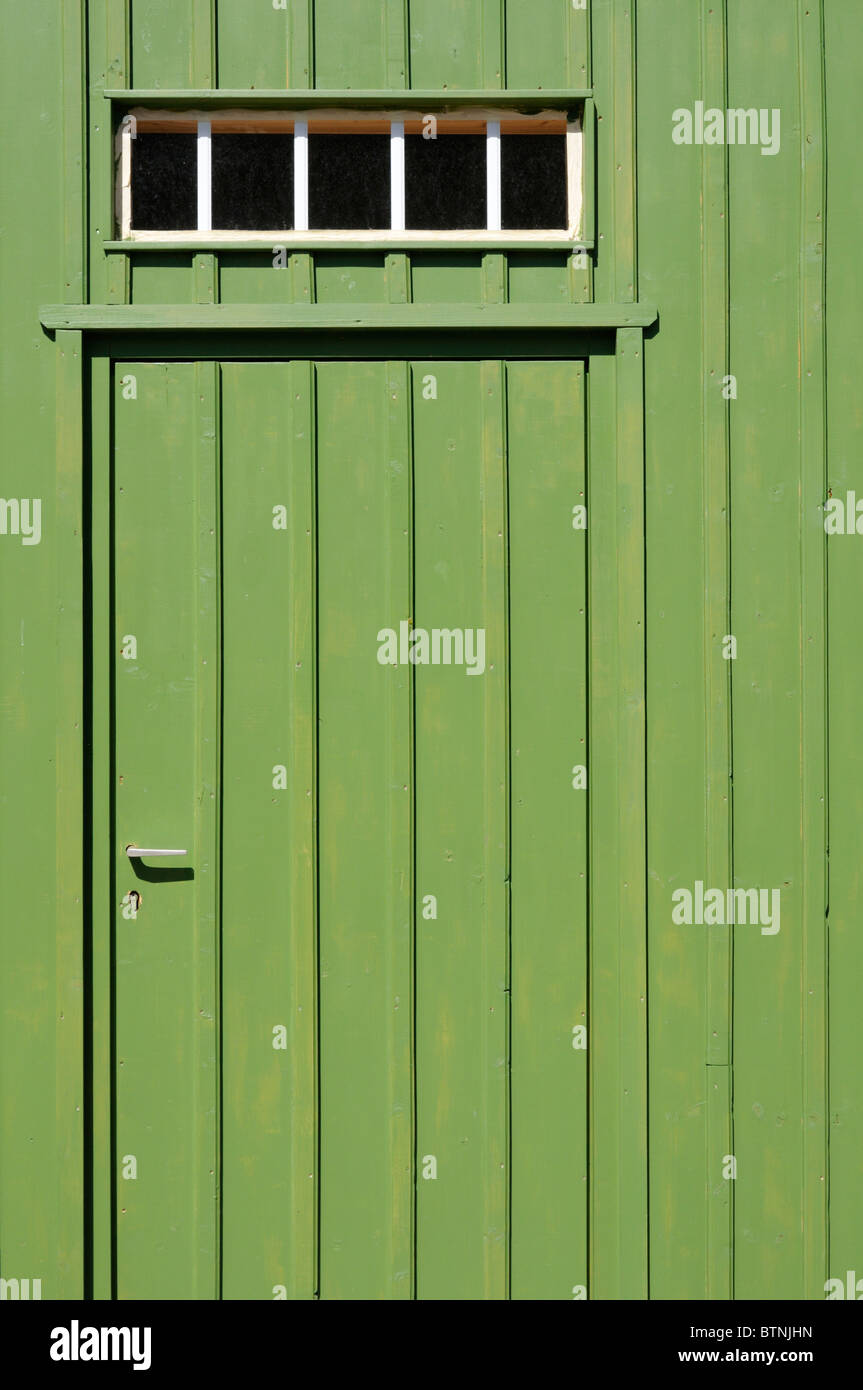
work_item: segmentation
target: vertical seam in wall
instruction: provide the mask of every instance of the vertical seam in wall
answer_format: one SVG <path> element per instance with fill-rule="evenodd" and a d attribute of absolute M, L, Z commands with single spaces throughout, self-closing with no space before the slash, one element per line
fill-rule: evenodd
<path fill-rule="evenodd" d="M 585 978 L 584 993 L 588 1052 L 585 1068 L 584 1148 L 586 1174 L 584 1264 L 583 1273 L 589 1300 L 592 1286 L 592 1166 L 591 1162 L 592 1146 L 592 1069 L 590 1063 L 592 1044 L 591 940 L 592 928 L 592 773 L 591 722 L 591 601 L 590 586 L 591 564 L 591 529 L 589 523 L 585 530 L 584 565 L 584 604 L 585 612 L 583 657 L 585 665 L 584 684 L 584 717 L 585 765 L 588 770 L 584 824 L 585 837 L 583 850 L 585 871 L 584 906 L 584 955 L 582 963 Z M 592 499 L 590 485 L 590 357 L 584 361 L 582 425 L 584 445 L 584 502 L 589 520 Z"/>
<path fill-rule="evenodd" d="M 731 494 L 732 465 L 731 400 L 726 403 L 725 459 L 726 535 L 726 601 L 727 631 L 732 633 L 733 540 Z M 728 778 L 727 846 L 730 881 L 734 884 L 734 866 L 733 691 L 734 665 L 729 661 L 726 688 L 727 707 L 726 724 Z M 730 167 L 728 147 L 723 149 L 724 169 L 725 261 L 724 307 L 726 326 L 726 374 L 731 372 L 731 232 Z M 729 1019 L 728 1061 L 729 1067 L 728 1121 L 729 1129 L 729 1152 L 735 1153 L 734 1091 L 735 1087 L 734 1055 L 735 1051 L 734 1012 L 735 979 L 734 975 L 735 945 L 733 933 L 729 933 Z M 732 1183 L 729 1196 L 730 1208 L 729 1296 L 732 1301 L 735 1297 L 736 1241 L 736 1189 Z M 724 55 L 723 88 L 723 104 L 727 111 L 729 102 L 728 0 L 722 0 L 723 49 Z"/>
<path fill-rule="evenodd" d="M 636 118 L 637 106 L 637 8 L 639 0 L 630 0 L 631 6 L 630 38 L 629 43 L 629 61 L 631 88 L 630 109 L 630 139 L 631 201 L 632 223 L 631 229 L 632 277 L 631 301 L 638 302 L 638 228 L 637 205 L 637 122 Z"/>
<path fill-rule="evenodd" d="M 94 872 L 94 697 L 93 570 L 94 566 L 92 460 L 92 377 L 87 363 L 86 388 L 82 392 L 84 435 L 81 489 L 83 699 L 82 703 L 83 783 L 82 813 L 83 823 L 82 851 L 83 989 L 83 1083 L 82 1115 L 84 1151 L 83 1174 L 83 1239 L 84 1247 L 83 1298 L 88 1301 L 94 1298 L 95 1230 L 94 1214 L 96 1201 L 94 1171 L 95 1091 L 94 1038 L 95 1027 Z"/>
<path fill-rule="evenodd" d="M 411 1150 L 410 1277 L 410 1295 L 413 1300 L 418 1300 L 418 1163 L 417 1012 L 418 983 L 417 974 L 417 913 L 418 891 L 417 864 L 417 726 L 416 667 L 412 664 L 408 667 L 409 691 L 410 764 L 409 768 L 410 802 L 410 868 L 411 896 L 410 919 L 410 1062 Z M 416 617 L 416 511 L 414 421 L 414 363 L 407 362 L 406 366 L 407 458 L 408 481 L 408 613 Z M 410 0 L 405 0 L 406 10 Z"/>
<path fill-rule="evenodd" d="M 642 701 L 641 751 L 642 755 L 641 786 L 643 831 L 641 874 L 641 899 L 644 915 L 642 984 L 644 1003 L 641 1031 L 644 1049 L 643 1075 L 644 1169 L 644 1218 L 646 1226 L 644 1237 L 644 1299 L 650 1300 L 651 1283 L 650 1204 L 651 1200 L 650 1067 L 650 1029 L 648 873 L 649 855 L 648 780 L 647 590 L 646 428 L 645 365 L 645 334 L 642 328 L 638 333 L 636 355 L 639 360 L 639 438 L 641 455 L 639 473 L 639 513 L 641 520 L 641 615 L 640 686 Z M 631 301 L 638 302 L 637 99 L 637 16 L 638 0 L 628 0 L 631 6 L 629 32 L 629 79 L 631 86 L 629 101 L 629 134 L 631 242 Z"/>
<path fill-rule="evenodd" d="M 829 727 L 830 693 L 829 556 L 825 533 L 823 623 L 824 637 L 823 652 L 825 687 L 824 699 L 825 833 L 824 933 L 825 1009 L 824 1029 L 825 1037 L 825 1205 L 826 1215 L 825 1252 L 828 1277 L 831 1269 L 831 1152 L 830 981 L 829 921 L 830 889 L 830 750 Z M 829 167 L 827 85 L 826 18 L 822 0 L 819 21 L 820 51 L 822 155 L 822 234 L 823 238 L 822 317 L 823 355 L 822 359 L 824 443 L 824 467 L 822 481 L 822 496 L 826 498 L 829 472 L 828 343 L 828 310 L 827 299 L 828 277 L 828 234 L 827 215 L 829 191 Z"/>
<path fill-rule="evenodd" d="M 223 977 L 223 898 L 224 876 L 223 868 L 224 756 L 224 622 L 223 501 L 223 433 L 222 364 L 217 361 L 214 365 L 214 504 L 216 592 L 216 708 L 215 715 L 217 746 L 216 755 L 216 821 L 214 827 L 217 845 L 216 868 L 217 875 L 215 953 L 215 1032 L 217 1128 L 216 1133 L 215 1237 L 216 1241 L 216 1299 L 223 1299 L 223 1232 L 224 1212 L 223 1193 L 224 1163 L 224 1077 L 223 1056 L 224 1038 Z"/>
<path fill-rule="evenodd" d="M 822 750 L 824 773 L 824 803 L 823 822 L 824 844 L 822 922 L 822 944 L 824 971 L 824 1014 L 823 1025 L 824 1047 L 824 1137 L 825 1141 L 824 1206 L 825 1219 L 824 1246 L 826 1268 L 825 1277 L 829 1275 L 830 1232 L 829 1177 L 830 1104 L 829 1065 L 829 962 L 827 949 L 829 898 L 829 793 L 828 712 L 829 674 L 827 656 L 828 621 L 827 616 L 827 547 L 825 533 L 821 538 L 824 548 L 823 565 L 822 620 L 823 639 L 821 649 L 824 685 L 824 716 Z M 822 497 L 826 496 L 828 452 L 827 376 L 827 313 L 826 300 L 827 278 L 826 245 L 827 238 L 826 207 L 827 136 L 826 113 L 826 68 L 824 0 L 819 1 L 819 48 L 821 167 L 822 256 L 821 283 L 822 325 L 821 382 L 822 438 L 823 442 Z"/>
<path fill-rule="evenodd" d="M 506 1041 L 506 1096 L 504 1100 L 504 1161 L 506 1176 L 504 1254 L 507 1301 L 513 1297 L 513 654 L 511 650 L 510 557 L 510 478 L 509 373 L 503 360 L 500 366 L 500 413 L 502 417 L 503 480 L 503 647 L 504 735 L 503 767 L 506 784 L 504 791 L 504 861 L 506 937 L 503 984 L 504 996 L 504 1037 Z"/>
<path fill-rule="evenodd" d="M 726 630 L 733 633 L 733 564 L 731 399 L 726 404 L 725 456 L 726 548 Z M 727 814 L 728 867 L 731 885 L 735 883 L 734 794 L 733 766 L 734 756 L 734 664 L 729 661 L 726 683 L 727 712 L 726 717 L 728 809 Z M 726 374 L 730 373 L 732 358 L 731 275 L 731 206 L 729 153 L 727 145 L 724 149 L 725 275 L 724 291 Z M 729 1153 L 735 1153 L 735 1125 L 734 1112 L 735 1068 L 734 1002 L 735 990 L 735 945 L 732 931 L 729 935 L 728 988 L 728 1057 L 729 1079 L 728 1099 Z M 736 1241 L 736 1192 L 732 1182 L 729 1197 L 730 1206 L 729 1219 L 729 1299 L 735 1299 Z M 722 22 L 724 62 L 723 81 L 723 105 L 727 110 L 729 102 L 728 0 L 723 0 Z"/>
<path fill-rule="evenodd" d="M 805 152 L 811 130 L 809 97 L 813 80 L 819 83 L 817 114 L 820 141 L 819 196 L 823 234 L 825 155 L 823 5 L 817 4 L 819 64 L 806 63 L 811 44 L 804 32 L 806 19 L 812 15 L 797 1 L 797 48 L 802 156 L 801 160 L 798 328 L 801 346 L 800 361 L 801 521 L 800 544 L 801 597 L 800 634 L 801 680 L 801 768 L 804 864 L 801 985 L 804 1031 L 802 1088 L 803 1122 L 802 1184 L 804 1197 L 804 1298 L 816 1291 L 807 1285 L 813 1274 L 811 1244 L 817 1238 L 807 1217 L 810 1203 L 815 1202 L 811 1153 L 818 1130 L 810 1123 L 820 1099 L 824 1101 L 820 1129 L 823 1145 L 821 1156 L 826 1165 L 829 1140 L 829 1117 L 827 1049 L 826 903 L 827 863 L 826 853 L 827 761 L 826 581 L 827 538 L 822 526 L 818 531 L 819 559 L 813 581 L 808 558 L 815 543 L 808 540 L 807 520 L 810 503 L 807 465 L 809 438 L 819 430 L 808 427 L 814 412 L 806 385 L 810 343 L 820 359 L 819 388 L 821 468 L 819 483 L 821 500 L 826 496 L 826 430 L 824 408 L 826 398 L 824 324 L 825 262 L 822 248 L 816 304 L 810 303 L 811 290 L 807 269 L 811 185 Z M 808 699 L 811 667 L 820 660 L 822 674 L 820 764 L 823 774 L 823 806 L 818 840 L 822 845 L 820 901 L 811 904 L 813 865 L 806 838 L 809 821 L 809 798 L 812 791 L 810 765 L 818 759 Z M 818 1036 L 813 1033 L 813 1014 L 818 1005 L 807 1006 L 810 997 L 811 940 L 817 914 L 820 945 L 819 993 L 823 1012 Z M 820 622 L 822 639 L 815 653 L 807 654 L 807 630 L 813 618 L 807 592 L 820 582 Z M 821 1266 L 819 1284 L 827 1274 L 829 1209 L 826 1205 L 827 1171 L 819 1175 L 826 1188 L 820 1202 L 822 1247 L 827 1267 Z M 814 1095 L 809 1056 L 814 1047 L 822 1052 L 820 1084 Z M 812 312 L 820 305 L 823 314 L 819 326 Z"/>
<path fill-rule="evenodd" d="M 109 823 L 111 831 L 110 874 L 111 909 L 110 913 L 108 1026 L 110 1058 L 109 1133 L 110 1170 L 109 1174 L 110 1194 L 110 1298 L 116 1300 L 118 1292 L 117 1152 L 117 1121 L 118 1099 L 117 1071 L 116 966 L 116 859 L 117 787 L 116 772 L 117 750 L 117 698 L 116 661 L 111 659 L 108 663 L 109 755 Z M 113 653 L 116 628 L 116 571 L 114 560 L 116 549 L 116 525 L 114 501 L 116 480 L 115 435 L 115 364 L 109 357 L 107 371 L 108 389 L 108 475 L 106 479 L 108 526 L 108 632 L 102 634 L 102 640 L 108 643 Z"/>
<path fill-rule="evenodd" d="M 320 609 L 318 459 L 319 448 L 318 427 L 318 390 L 317 363 L 311 361 L 309 365 L 311 456 L 312 537 L 313 543 L 312 570 L 312 597 L 313 607 L 311 639 L 313 644 L 313 670 L 314 692 L 313 698 L 314 818 L 313 844 L 314 866 L 314 887 L 315 981 L 314 1066 L 315 1102 L 314 1139 L 315 1144 L 314 1281 L 314 1299 L 320 1299 L 322 1286 L 321 1218 L 322 1210 L 322 1141 L 321 994 L 321 931 L 320 886 L 321 841 L 320 826 Z"/>
<path fill-rule="evenodd" d="M 411 39 L 411 21 L 410 12 L 411 0 L 404 0 L 404 32 L 405 36 L 404 53 L 404 88 L 408 91 L 412 86 Z"/>

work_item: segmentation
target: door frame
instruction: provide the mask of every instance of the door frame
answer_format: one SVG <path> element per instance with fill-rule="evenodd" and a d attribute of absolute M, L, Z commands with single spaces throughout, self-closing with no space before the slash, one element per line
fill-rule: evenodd
<path fill-rule="evenodd" d="M 111 721 L 110 651 L 94 635 L 108 630 L 112 608 L 110 490 L 96 484 L 112 450 L 111 380 L 114 361 L 153 360 L 567 359 L 585 360 L 588 530 L 588 697 L 590 940 L 589 983 L 592 1018 L 603 1022 L 591 1032 L 589 1146 L 592 1174 L 590 1295 L 595 1297 L 647 1297 L 647 988 L 646 837 L 644 333 L 657 322 L 652 305 L 461 305 L 457 306 L 61 305 L 41 310 L 42 326 L 57 337 L 57 451 L 58 601 L 77 618 L 60 655 L 60 679 L 79 694 L 81 725 L 71 719 L 57 738 L 57 771 L 71 815 L 58 850 L 58 876 L 77 890 L 67 897 L 63 947 L 78 964 L 85 994 L 76 1054 L 70 1037 L 65 1066 L 83 1080 L 85 1103 L 83 1148 L 85 1296 L 106 1301 L 113 1297 L 114 1147 L 113 1120 Z"/>

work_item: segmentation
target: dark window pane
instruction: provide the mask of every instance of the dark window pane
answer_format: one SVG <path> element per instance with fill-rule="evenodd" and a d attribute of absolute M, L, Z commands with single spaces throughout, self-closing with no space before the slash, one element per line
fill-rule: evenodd
<path fill-rule="evenodd" d="M 504 229 L 564 229 L 567 223 L 566 170 L 566 137 L 562 135 L 525 135 L 502 135 L 501 144 L 502 184 L 502 225 Z"/>
<path fill-rule="evenodd" d="M 212 141 L 212 221 L 214 229 L 235 230 L 287 230 L 293 228 L 293 136 L 289 134 L 232 134 L 213 134 Z"/>
<path fill-rule="evenodd" d="M 343 135 L 309 135 L 309 219 L 311 228 L 340 230 L 357 229 L 387 229 L 390 225 L 390 136 L 373 134 Z"/>
<path fill-rule="evenodd" d="M 406 225 L 408 229 L 433 230 L 484 229 L 487 221 L 486 142 L 484 135 L 462 135 L 438 131 L 437 139 L 426 139 L 421 135 L 406 135 L 405 140 L 406 192 Z"/>
<path fill-rule="evenodd" d="M 139 133 L 131 142 L 132 158 L 132 227 L 137 230 L 170 230 L 195 229 L 197 222 L 197 171 L 196 138 L 194 134 Z"/>

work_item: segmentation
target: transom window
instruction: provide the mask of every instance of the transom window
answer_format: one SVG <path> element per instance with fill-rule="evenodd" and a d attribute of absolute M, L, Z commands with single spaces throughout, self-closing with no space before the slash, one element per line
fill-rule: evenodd
<path fill-rule="evenodd" d="M 528 115 L 508 111 L 418 112 L 160 112 L 141 110 L 128 113 L 119 129 L 117 214 L 121 239 L 131 241 L 232 240 L 326 242 L 327 237 L 405 244 L 437 237 L 493 244 L 495 237 L 517 242 L 551 239 L 567 246 L 579 242 L 582 212 L 582 132 L 580 119 L 554 110 Z"/>

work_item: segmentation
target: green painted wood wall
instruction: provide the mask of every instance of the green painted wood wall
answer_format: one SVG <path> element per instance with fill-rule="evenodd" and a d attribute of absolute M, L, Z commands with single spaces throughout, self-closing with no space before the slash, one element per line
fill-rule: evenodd
<path fill-rule="evenodd" d="M 104 1218 L 90 1191 L 103 1159 L 107 1100 L 91 1082 L 91 1061 L 109 1048 L 105 1019 L 88 1022 L 105 963 L 93 950 L 91 878 L 108 849 L 88 846 L 87 819 L 107 773 L 84 738 L 86 706 L 107 717 L 94 688 L 87 623 L 92 584 L 83 556 L 91 499 L 69 429 L 81 407 L 81 338 L 41 332 L 40 303 L 499 302 L 655 300 L 661 319 L 644 341 L 644 487 L 593 496 L 591 521 L 630 554 L 631 527 L 644 525 L 643 575 L 593 568 L 588 576 L 598 688 L 620 692 L 595 710 L 589 760 L 605 793 L 591 800 L 589 1213 L 591 1298 L 823 1298 L 825 1280 L 863 1266 L 863 1079 L 856 1061 L 863 773 L 857 735 L 859 537 L 824 537 L 823 499 L 862 488 L 863 425 L 854 355 L 863 302 L 857 248 L 863 208 L 853 116 L 862 43 L 858 0 L 591 0 L 585 11 L 564 0 L 328 0 L 126 0 L 3 1 L 0 97 L 4 119 L 0 355 L 3 496 L 42 498 L 42 538 L 38 546 L 0 535 L 0 1275 L 42 1279 L 44 1298 L 103 1291 Z M 586 271 L 559 253 L 296 253 L 284 273 L 253 253 L 104 253 L 111 236 L 111 134 L 103 88 L 262 88 L 592 88 L 595 95 L 597 252 Z M 782 888 L 781 932 L 676 927 L 671 921 L 671 891 L 697 882 Z M 672 111 L 704 105 L 781 109 L 781 150 L 673 144 Z M 614 452 L 614 378 L 597 361 L 590 391 L 609 406 L 587 449 L 594 478 Z M 620 664 L 630 618 L 645 634 L 641 673 Z M 737 1157 L 737 1179 L 723 1179 L 723 1156 Z M 725 635 L 737 637 L 737 659 L 722 659 Z"/>

